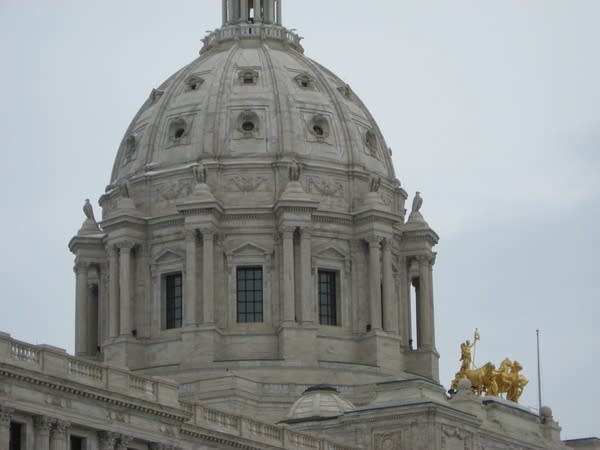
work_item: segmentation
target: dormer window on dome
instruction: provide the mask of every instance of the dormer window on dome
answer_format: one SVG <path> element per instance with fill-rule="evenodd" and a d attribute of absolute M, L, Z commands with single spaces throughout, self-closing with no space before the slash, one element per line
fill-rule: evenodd
<path fill-rule="evenodd" d="M 328 119 L 324 116 L 319 114 L 312 117 L 309 124 L 309 132 L 319 140 L 324 140 L 329 137 L 330 131 L 330 127 Z"/>
<path fill-rule="evenodd" d="M 181 118 L 177 118 L 170 123 L 169 128 L 169 139 L 173 144 L 178 145 L 183 143 L 184 138 L 188 135 L 189 129 L 189 124 L 185 119 Z"/>
<path fill-rule="evenodd" d="M 243 70 L 238 73 L 238 77 L 241 84 L 246 86 L 251 85 L 256 85 L 258 80 L 259 75 L 257 71 L 250 69 L 246 69 L 248 70 Z"/>
<path fill-rule="evenodd" d="M 204 82 L 204 79 L 201 77 L 196 75 L 192 75 L 187 79 L 185 83 L 186 89 L 188 91 L 198 91 Z"/>
<path fill-rule="evenodd" d="M 135 154 L 137 150 L 137 135 L 132 133 L 127 135 L 125 139 L 124 144 L 125 153 L 123 163 L 124 165 L 135 159 Z"/>
<path fill-rule="evenodd" d="M 374 130 L 370 128 L 365 134 L 365 143 L 371 154 L 375 154 L 377 147 L 377 136 Z"/>
<path fill-rule="evenodd" d="M 294 79 L 300 88 L 310 90 L 314 90 L 315 88 L 315 83 L 313 79 L 307 74 L 303 73 L 296 76 Z"/>

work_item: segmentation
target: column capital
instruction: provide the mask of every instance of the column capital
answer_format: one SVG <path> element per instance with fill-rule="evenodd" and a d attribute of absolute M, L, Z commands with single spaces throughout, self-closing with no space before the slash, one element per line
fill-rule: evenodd
<path fill-rule="evenodd" d="M 435 263 L 437 254 L 433 253 L 434 254 L 425 254 L 417 255 L 416 258 L 419 263 L 419 264 L 423 264 L 433 266 Z"/>
<path fill-rule="evenodd" d="M 387 238 L 384 239 L 382 243 L 383 249 L 385 251 L 391 251 L 393 247 L 393 243 L 392 238 L 387 237 Z"/>
<path fill-rule="evenodd" d="M 89 262 L 80 260 L 76 260 L 76 261 L 73 267 L 73 271 L 77 274 L 80 270 L 88 270 L 91 265 Z"/>
<path fill-rule="evenodd" d="M 130 442 L 133 441 L 134 438 L 130 436 L 124 435 L 119 435 L 117 442 L 116 449 L 117 450 L 127 450 L 127 447 Z"/>
<path fill-rule="evenodd" d="M 38 433 L 47 434 L 49 433 L 50 429 L 56 420 L 47 416 L 37 415 L 39 416 L 34 416 L 34 427 Z"/>
<path fill-rule="evenodd" d="M 53 423 L 52 431 L 52 435 L 66 435 L 67 431 L 67 429 L 71 427 L 71 423 L 67 421 L 58 419 Z"/>
<path fill-rule="evenodd" d="M 300 227 L 300 233 L 302 238 L 306 237 L 307 238 L 312 238 L 313 228 L 312 226 L 303 226 L 305 227 Z"/>
<path fill-rule="evenodd" d="M 194 228 L 189 228 L 184 230 L 184 234 L 186 241 L 195 241 L 198 235 L 198 229 Z"/>
<path fill-rule="evenodd" d="M 204 226 L 198 227 L 198 230 L 201 234 L 203 238 L 213 238 L 217 232 L 217 230 L 215 226 L 210 225 L 208 226 Z"/>
<path fill-rule="evenodd" d="M 383 236 L 375 235 L 369 235 L 364 238 L 364 239 L 368 244 L 371 247 L 375 246 L 379 247 L 384 239 Z"/>
<path fill-rule="evenodd" d="M 292 237 L 296 229 L 296 226 L 288 225 L 283 225 L 279 227 L 280 234 L 281 233 L 284 238 L 288 238 Z"/>
<path fill-rule="evenodd" d="M 136 244 L 134 241 L 130 240 L 123 240 L 116 243 L 115 244 L 118 249 L 122 252 L 128 252 L 132 250 L 135 246 Z"/>
<path fill-rule="evenodd" d="M 6 427 L 10 426 L 10 423 L 15 410 L 13 408 L 2 406 L 0 406 L 0 426 L 2 426 Z"/>
<path fill-rule="evenodd" d="M 113 450 L 118 434 L 113 432 L 103 431 L 98 431 L 99 449 L 102 450 Z"/>
<path fill-rule="evenodd" d="M 106 244 L 105 246 L 105 250 L 109 258 L 116 257 L 118 256 L 118 251 L 117 247 L 113 244 Z"/>

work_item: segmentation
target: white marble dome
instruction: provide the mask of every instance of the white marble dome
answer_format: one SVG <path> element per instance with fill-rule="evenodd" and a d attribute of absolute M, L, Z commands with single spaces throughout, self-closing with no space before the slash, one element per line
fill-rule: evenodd
<path fill-rule="evenodd" d="M 395 177 L 388 147 L 374 119 L 361 101 L 344 82 L 328 70 L 304 55 L 298 36 L 277 24 L 227 24 L 207 37 L 199 58 L 180 70 L 153 91 L 133 120 L 124 137 L 116 158 L 108 191 L 126 179 L 131 182 L 133 200 L 146 216 L 161 214 L 167 205 L 190 194 L 189 166 L 203 161 L 209 169 L 209 186 L 225 207 L 247 204 L 248 198 L 238 193 L 256 192 L 252 202 L 271 205 L 287 183 L 287 178 L 273 176 L 273 166 L 289 160 L 301 162 L 306 172 L 316 176 L 304 186 L 306 191 L 317 200 L 334 196 L 345 201 L 337 204 L 338 209 L 350 211 L 358 206 L 371 176 L 382 177 L 386 202 L 401 214 L 405 195 Z M 221 175 L 218 179 L 210 176 L 210 167 L 218 167 Z M 151 187 L 146 181 L 160 178 L 164 183 Z M 102 203 L 108 212 L 115 207 L 109 203 Z M 227 177 L 229 172 L 235 172 L 236 178 Z M 347 188 L 343 186 L 348 179 L 351 183 Z"/>

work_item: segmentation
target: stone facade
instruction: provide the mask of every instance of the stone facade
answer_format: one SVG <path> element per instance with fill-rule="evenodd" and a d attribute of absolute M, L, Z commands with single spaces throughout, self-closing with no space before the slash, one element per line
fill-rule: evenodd
<path fill-rule="evenodd" d="M 387 145 L 372 116 L 346 83 L 304 55 L 299 36 L 281 26 L 281 0 L 223 0 L 223 26 L 205 38 L 201 56 L 153 90 L 126 132 L 116 158 L 110 183 L 100 201 L 103 217 L 97 222 L 89 202 L 84 207 L 86 221 L 68 246 L 75 256 L 76 300 L 75 357 L 50 346 L 33 346 L 0 334 L 0 448 L 40 449 L 176 449 L 242 448 L 249 449 L 563 449 L 558 426 L 547 408 L 540 416 L 511 402 L 473 396 L 469 385 L 449 399 L 439 381 L 434 318 L 433 269 L 438 238 L 420 213 L 422 199 L 417 194 L 407 218 L 407 195 L 396 178 Z"/>

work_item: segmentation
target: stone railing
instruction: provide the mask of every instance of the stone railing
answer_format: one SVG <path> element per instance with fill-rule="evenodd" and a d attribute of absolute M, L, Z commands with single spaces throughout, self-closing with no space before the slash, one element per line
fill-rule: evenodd
<path fill-rule="evenodd" d="M 48 375 L 74 381 L 81 384 L 104 388 L 110 391 L 120 392 L 130 396 L 146 400 L 152 400 L 165 405 L 180 408 L 178 385 L 167 380 L 145 377 L 132 373 L 128 370 L 109 366 L 105 364 L 71 356 L 67 354 L 65 350 L 47 345 L 32 345 L 12 339 L 10 335 L 0 332 L 0 363 L 24 367 Z"/>
<path fill-rule="evenodd" d="M 281 448 L 298 450 L 302 449 L 329 450 L 354 450 L 354 448 L 335 443 L 326 439 L 317 437 L 292 430 L 286 426 L 282 426 L 265 423 L 249 418 L 219 411 L 198 405 L 192 405 L 192 414 L 191 424 L 237 436 L 248 440 L 261 442 L 265 445 Z"/>
<path fill-rule="evenodd" d="M 204 45 L 201 52 L 206 52 L 222 41 L 257 38 L 265 39 L 278 40 L 300 52 L 304 52 L 301 43 L 301 37 L 295 33 L 280 26 L 258 23 L 256 24 L 244 23 L 233 25 L 229 25 L 218 29 L 208 34 L 203 40 Z"/>

